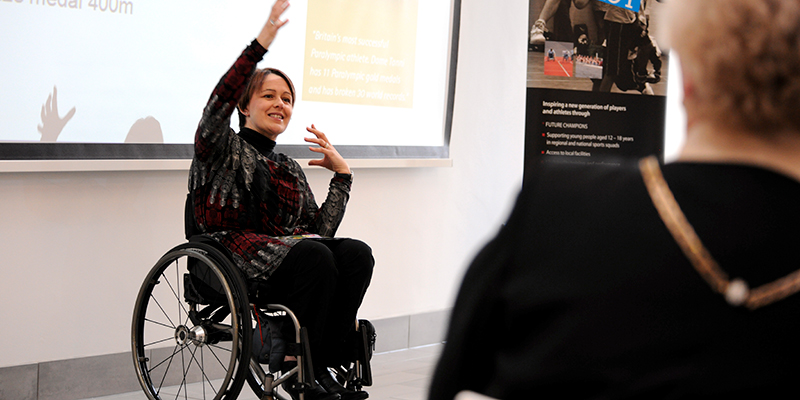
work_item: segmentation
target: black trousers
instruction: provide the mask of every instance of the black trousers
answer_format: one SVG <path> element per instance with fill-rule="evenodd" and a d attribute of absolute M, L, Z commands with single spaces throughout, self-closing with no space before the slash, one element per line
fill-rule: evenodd
<path fill-rule="evenodd" d="M 337 365 L 344 353 L 343 344 L 347 335 L 354 327 L 356 315 L 371 280 L 374 264 L 371 248 L 363 242 L 355 239 L 306 239 L 295 245 L 287 255 L 281 264 L 267 281 L 264 288 L 267 296 L 258 301 L 278 302 L 290 308 L 296 315 L 301 325 L 308 328 L 312 359 L 316 368 Z"/>
<path fill-rule="evenodd" d="M 628 59 L 629 51 L 633 49 L 634 42 L 640 35 L 642 31 L 640 27 L 635 23 L 625 24 L 609 21 L 605 21 L 606 37 L 606 55 L 603 62 L 603 79 L 599 88 L 599 92 L 610 92 L 614 84 L 622 91 L 632 90 L 637 88 L 633 79 L 632 62 Z"/>

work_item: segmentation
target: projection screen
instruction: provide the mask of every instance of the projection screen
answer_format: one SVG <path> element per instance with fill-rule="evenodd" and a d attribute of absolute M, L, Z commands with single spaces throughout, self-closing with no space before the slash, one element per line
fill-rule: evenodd
<path fill-rule="evenodd" d="M 0 50 L 3 60 L 0 64 L 0 163 L 12 160 L 109 160 L 191 159 L 193 136 L 203 108 L 216 82 L 259 31 L 268 16 L 272 1 L 257 0 L 0 0 Z M 278 138 L 279 150 L 295 158 L 309 158 L 305 127 L 314 124 L 327 135 L 345 157 L 372 159 L 448 159 L 458 36 L 460 0 L 294 0 L 284 16 L 290 21 L 281 31 L 260 65 L 280 68 L 292 78 L 298 93 L 290 127 Z M 235 112 L 231 124 L 239 127 Z"/>

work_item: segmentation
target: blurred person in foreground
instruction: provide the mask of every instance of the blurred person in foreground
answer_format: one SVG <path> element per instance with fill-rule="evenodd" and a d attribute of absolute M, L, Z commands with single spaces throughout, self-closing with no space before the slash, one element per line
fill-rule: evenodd
<path fill-rule="evenodd" d="M 544 165 L 525 182 L 512 215 L 498 235 L 481 251 L 467 272 L 454 308 L 446 343 L 431 385 L 430 400 L 451 399 L 465 389 L 501 399 L 540 398 L 695 398 L 783 397 L 794 392 L 794 380 L 800 370 L 800 294 L 800 267 L 795 246 L 800 240 L 800 58 L 800 0 L 671 0 L 668 25 L 671 45 L 681 59 L 688 137 L 678 161 L 662 166 L 653 158 L 619 167 Z"/>

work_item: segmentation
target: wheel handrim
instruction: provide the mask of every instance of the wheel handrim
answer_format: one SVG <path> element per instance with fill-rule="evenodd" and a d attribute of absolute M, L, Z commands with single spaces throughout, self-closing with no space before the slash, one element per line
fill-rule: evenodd
<path fill-rule="evenodd" d="M 199 306 L 187 303 L 183 297 L 183 275 L 186 271 L 186 259 L 194 258 L 209 265 L 213 262 L 204 255 L 192 250 L 178 250 L 169 253 L 153 268 L 142 286 L 134 313 L 132 340 L 137 374 L 144 390 L 151 400 L 187 398 L 194 395 L 204 399 L 220 400 L 233 393 L 239 394 L 243 381 L 243 374 L 237 371 L 242 367 L 237 365 L 242 343 L 241 332 L 236 332 L 242 320 L 240 312 L 233 312 L 220 321 L 211 321 L 207 318 L 202 321 L 193 321 L 192 315 L 196 315 Z M 214 271 L 227 288 L 226 295 L 228 309 L 238 309 L 236 290 L 227 282 L 221 271 Z M 230 340 L 220 340 L 221 336 Z"/>

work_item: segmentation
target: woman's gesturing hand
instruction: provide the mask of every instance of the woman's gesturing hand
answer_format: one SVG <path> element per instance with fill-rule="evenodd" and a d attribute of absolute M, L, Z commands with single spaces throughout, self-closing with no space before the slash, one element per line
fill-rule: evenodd
<path fill-rule="evenodd" d="M 277 0 L 271 10 L 268 20 L 257 37 L 257 41 L 267 50 L 276 36 L 279 29 L 289 21 L 287 20 L 281 20 L 280 17 L 289 6 L 289 0 Z"/>
<path fill-rule="evenodd" d="M 328 140 L 325 134 L 318 130 L 313 124 L 305 129 L 316 136 L 314 137 L 306 137 L 304 141 L 317 144 L 320 147 L 308 147 L 312 152 L 321 153 L 324 157 L 321 159 L 310 160 L 308 164 L 314 166 L 321 166 L 337 173 L 346 174 L 352 173 L 347 163 Z"/>

